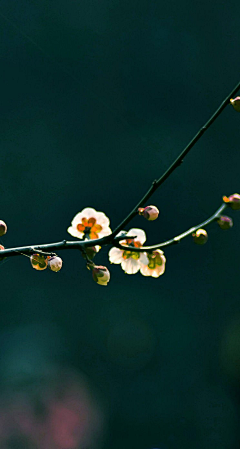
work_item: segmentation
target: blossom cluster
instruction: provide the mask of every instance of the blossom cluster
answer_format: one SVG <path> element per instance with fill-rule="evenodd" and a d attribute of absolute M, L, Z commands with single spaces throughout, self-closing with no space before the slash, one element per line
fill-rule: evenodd
<path fill-rule="evenodd" d="M 133 228 L 128 231 L 120 231 L 117 235 L 117 243 L 110 250 L 108 254 L 110 263 L 120 265 L 124 272 L 128 274 L 135 274 L 139 272 L 144 276 L 149 276 L 155 278 L 159 278 L 165 272 L 166 258 L 162 250 L 158 248 L 150 249 L 145 252 L 143 246 L 146 240 L 146 234 L 144 230 L 137 228 Z M 97 239 L 111 234 L 110 221 L 103 212 L 99 212 L 92 208 L 87 207 L 80 212 L 76 214 L 67 230 L 73 236 L 85 240 Z M 100 246 L 86 247 L 82 255 L 87 259 L 87 267 L 91 270 L 94 281 L 101 285 L 107 285 L 110 279 L 110 273 L 108 269 L 101 265 L 95 265 L 92 260 L 96 253 L 100 250 Z M 150 221 L 157 220 L 160 211 L 154 206 L 148 206 L 144 208 L 138 208 L 138 214 Z M 208 239 L 208 235 L 206 229 L 197 228 L 192 234 L 193 240 L 197 245 L 204 245 Z M 224 196 L 223 201 L 233 209 L 240 209 L 240 194 L 234 194 L 228 197 Z M 228 229 L 232 227 L 233 223 L 231 218 L 226 216 L 218 215 L 216 217 L 218 224 L 221 229 Z M 182 239 L 184 234 L 179 236 Z M 118 238 L 122 236 L 122 240 Z"/>
<path fill-rule="evenodd" d="M 121 246 L 126 246 L 126 250 L 121 249 L 113 247 L 109 252 L 109 258 L 110 262 L 116 264 L 120 264 L 125 273 L 130 274 L 136 274 L 139 270 L 141 274 L 145 276 L 151 276 L 156 278 L 163 274 L 165 270 L 166 259 L 163 252 L 159 249 L 153 251 L 148 253 L 146 252 L 138 252 L 134 251 L 134 248 L 141 248 L 146 240 L 146 236 L 145 232 L 141 229 L 136 228 L 132 228 L 127 232 L 125 236 L 125 240 L 120 241 Z M 128 236 L 133 236 L 136 238 L 128 238 Z M 129 249 L 130 246 L 132 250 Z"/>
<path fill-rule="evenodd" d="M 146 234 L 142 229 L 132 228 L 128 232 L 122 231 L 117 235 L 123 235 L 123 240 L 119 241 L 122 246 L 126 246 L 126 250 L 113 247 L 109 252 L 109 259 L 112 264 L 120 264 L 125 273 L 130 274 L 134 274 L 138 272 L 145 276 L 151 276 L 156 278 L 163 274 L 165 270 L 166 259 L 163 253 L 160 249 L 150 252 L 137 252 L 134 248 L 141 248 L 146 240 Z M 69 228 L 66 230 L 73 236 L 86 240 L 100 238 L 111 234 L 110 221 L 103 212 L 99 212 L 92 208 L 85 208 L 74 217 Z M 92 262 L 88 262 L 88 268 L 92 270 L 93 279 L 100 285 L 107 285 L 110 279 L 110 274 L 106 267 L 101 266 L 97 266 Z M 147 206 L 149 207 L 139 209 L 139 215 L 143 215 L 147 219 L 151 221 L 155 220 L 158 216 L 159 212 L 155 206 Z M 86 251 L 89 258 L 89 247 Z M 101 248 L 97 246 L 97 251 Z"/>
<path fill-rule="evenodd" d="M 233 225 L 231 217 L 220 215 L 228 205 L 232 210 L 240 210 L 240 195 L 236 193 L 229 196 L 223 196 L 223 205 L 207 220 L 202 223 L 163 243 L 145 247 L 146 235 L 144 230 L 137 228 L 133 228 L 128 231 L 121 230 L 119 234 L 120 225 L 112 233 L 109 219 L 103 212 L 99 212 L 91 207 L 87 207 L 75 215 L 67 230 L 72 236 L 81 240 L 78 244 L 64 240 L 55 244 L 32 246 L 5 249 L 0 243 L 0 262 L 6 257 L 20 254 L 29 258 L 33 268 L 38 271 L 43 271 L 48 267 L 51 271 L 58 272 L 62 267 L 62 259 L 54 253 L 45 252 L 46 249 L 79 249 L 87 262 L 87 268 L 92 271 L 93 280 L 100 285 L 107 285 L 110 279 L 109 270 L 104 266 L 94 264 L 93 259 L 102 247 L 98 244 L 113 246 L 109 252 L 110 263 L 119 264 L 126 274 L 135 274 L 139 272 L 144 276 L 157 278 L 165 272 L 166 257 L 160 248 L 179 242 L 191 234 L 194 242 L 199 245 L 204 245 L 208 240 L 207 230 L 201 228 L 216 220 L 222 230 L 230 229 Z M 179 155 L 163 176 L 153 182 L 151 187 L 122 223 L 124 228 L 137 213 L 149 221 L 155 221 L 159 215 L 158 207 L 151 205 L 140 207 L 152 194 L 170 175 L 179 165 L 192 147 L 220 114 L 229 102 L 236 111 L 240 113 L 240 96 L 230 98 L 240 87 L 239 83 L 212 116 Z M 7 233 L 7 224 L 0 219 L 0 238 Z M 89 240 L 93 240 L 93 244 L 89 244 Z"/>
<path fill-rule="evenodd" d="M 70 225 L 67 229 L 68 233 L 84 242 L 77 246 L 80 250 L 87 263 L 87 267 L 92 273 L 93 280 L 100 285 L 106 286 L 110 279 L 110 273 L 107 267 L 94 264 L 93 259 L 102 247 L 94 244 L 98 243 L 108 244 L 113 245 L 108 254 L 110 263 L 120 265 L 124 272 L 128 274 L 135 274 L 139 272 L 144 276 L 156 278 L 160 277 L 165 272 L 166 258 L 163 252 L 160 248 L 163 244 L 147 247 L 143 246 L 146 241 L 146 234 L 144 230 L 137 228 L 132 228 L 128 231 L 121 230 L 116 236 L 117 230 L 112 233 L 109 218 L 102 212 L 97 211 L 93 208 L 87 207 L 75 215 Z M 43 252 L 39 249 L 45 249 L 48 245 L 41 245 L 35 249 L 32 247 L 26 247 L 27 255 L 21 247 L 21 252 L 14 248 L 13 251 L 29 257 L 32 268 L 38 271 L 42 271 L 48 268 L 52 271 L 57 272 L 61 270 L 62 266 L 62 259 L 54 253 Z M 223 204 L 214 215 L 202 223 L 204 226 L 216 220 L 220 228 L 224 230 L 229 229 L 233 226 L 233 222 L 231 218 L 220 214 L 227 206 L 234 210 L 240 210 L 240 194 L 231 194 L 233 195 L 223 197 Z M 201 225 L 192 228 L 169 241 L 165 242 L 164 246 L 178 242 L 188 235 L 192 234 L 193 240 L 197 245 L 204 245 L 208 240 L 208 235 L 206 230 L 202 229 Z M 146 206 L 148 207 L 136 209 L 139 215 L 150 221 L 158 219 L 159 211 L 156 206 Z M 64 241 L 50 247 L 63 249 L 67 245 L 70 247 L 77 247 L 71 242 Z M 5 222 L 0 219 L 0 237 L 6 234 L 7 230 L 7 226 Z M 0 260 L 3 260 L 8 253 L 5 251 Z M 4 246 L 0 244 L 0 251 L 5 250 Z M 89 240 L 93 240 L 93 245 L 89 244 Z M 102 239 L 100 242 L 95 240 Z M 110 238 L 104 239 L 109 236 Z"/>

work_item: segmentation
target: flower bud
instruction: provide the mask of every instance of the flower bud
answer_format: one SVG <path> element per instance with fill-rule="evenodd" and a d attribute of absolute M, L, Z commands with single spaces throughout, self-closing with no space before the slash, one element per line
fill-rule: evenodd
<path fill-rule="evenodd" d="M 102 285 L 106 286 L 110 279 L 110 273 L 108 269 L 106 267 L 102 266 L 97 266 L 95 265 L 92 269 L 92 274 L 94 281 L 101 285 Z"/>
<path fill-rule="evenodd" d="M 6 248 L 2 245 L 0 245 L 0 250 L 4 250 Z M 0 261 L 4 260 L 6 257 L 0 257 Z"/>
<path fill-rule="evenodd" d="M 33 268 L 40 271 L 46 269 L 48 265 L 48 262 L 49 256 L 47 257 L 40 254 L 34 254 L 30 257 L 30 261 Z"/>
<path fill-rule="evenodd" d="M 60 257 L 56 256 L 53 256 L 48 259 L 48 268 L 53 271 L 56 272 L 58 272 L 62 267 L 62 259 Z"/>
<path fill-rule="evenodd" d="M 217 222 L 221 229 L 225 230 L 231 228 L 233 226 L 233 222 L 231 218 L 227 216 L 220 216 L 218 220 L 217 221 Z"/>
<path fill-rule="evenodd" d="M 240 98 L 239 96 L 233 99 L 230 99 L 230 102 L 236 111 L 240 112 Z"/>
<path fill-rule="evenodd" d="M 234 194 L 233 194 L 228 197 L 224 196 L 223 199 L 224 202 L 228 204 L 231 208 L 235 210 L 239 210 L 240 208 L 240 195 L 236 193 Z"/>
<path fill-rule="evenodd" d="M 150 221 L 156 220 L 158 218 L 159 212 L 158 208 L 155 206 L 151 205 L 144 208 L 139 208 L 138 211 L 140 216 L 141 214 L 145 218 Z"/>
<path fill-rule="evenodd" d="M 196 244 L 202 245 L 206 243 L 208 239 L 208 235 L 206 231 L 207 230 L 202 229 L 198 229 L 195 234 L 194 232 L 192 235 Z"/>
<path fill-rule="evenodd" d="M 7 226 L 5 222 L 1 220 L 0 221 L 0 236 L 4 236 L 2 235 L 6 234 L 7 230 Z"/>

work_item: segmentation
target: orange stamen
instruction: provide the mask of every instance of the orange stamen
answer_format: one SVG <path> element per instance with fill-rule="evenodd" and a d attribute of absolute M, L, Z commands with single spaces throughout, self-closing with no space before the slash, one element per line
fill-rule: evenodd
<path fill-rule="evenodd" d="M 77 226 L 77 230 L 81 232 L 83 232 L 85 230 L 85 226 L 82 224 L 78 224 Z"/>
<path fill-rule="evenodd" d="M 90 236 L 91 239 L 98 238 L 98 233 L 102 230 L 102 226 L 97 224 L 96 223 L 96 219 L 93 217 L 92 217 L 88 219 L 84 218 L 82 219 L 82 223 L 79 223 L 77 226 L 77 230 L 80 232 L 84 232 L 86 228 L 90 228 L 91 229 Z"/>

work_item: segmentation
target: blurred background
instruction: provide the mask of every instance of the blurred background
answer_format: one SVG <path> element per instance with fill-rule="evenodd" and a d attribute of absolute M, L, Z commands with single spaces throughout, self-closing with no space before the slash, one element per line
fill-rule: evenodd
<path fill-rule="evenodd" d="M 118 265 L 109 265 L 107 247 L 95 257 L 96 264 L 110 266 L 111 280 L 107 288 L 95 284 L 80 255 L 75 251 L 58 252 L 63 259 L 63 268 L 59 273 L 34 271 L 26 257 L 9 258 L 0 264 L 1 291 L 0 318 L 0 449 L 150 449 L 238 449 L 240 444 L 239 425 L 240 403 L 240 324 L 239 271 L 240 215 L 233 211 L 234 227 L 224 232 L 215 223 L 209 226 L 209 242 L 200 248 L 188 237 L 179 246 L 166 248 L 166 273 L 157 279 L 125 275 Z M 108 215 L 112 229 L 123 219 L 149 187 L 152 181 L 163 173 L 238 82 L 240 74 L 239 0 L 211 2 L 128 0 L 90 0 L 72 1 L 2 0 L 0 5 L 1 149 L 0 155 L 1 195 L 0 219 L 6 221 L 9 230 L 0 243 L 7 247 L 53 242 L 70 238 L 66 230 L 75 214 L 86 207 L 92 207 Z M 229 106 L 206 133 L 180 166 L 149 201 L 160 209 L 160 218 L 151 224 L 139 216 L 128 227 L 145 228 L 148 245 L 170 238 L 209 217 L 221 205 L 222 197 L 239 191 L 239 141 L 240 115 Z"/>

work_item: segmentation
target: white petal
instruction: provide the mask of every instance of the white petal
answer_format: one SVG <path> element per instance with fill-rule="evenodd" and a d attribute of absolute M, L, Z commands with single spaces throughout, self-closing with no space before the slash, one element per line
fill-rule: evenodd
<path fill-rule="evenodd" d="M 143 276 L 151 276 L 150 271 L 147 265 L 143 265 L 140 267 L 140 271 Z"/>
<path fill-rule="evenodd" d="M 82 238 L 84 234 L 83 233 L 78 231 L 75 227 L 71 226 L 67 229 L 67 232 L 73 236 L 81 239 Z"/>
<path fill-rule="evenodd" d="M 82 223 L 82 218 L 84 218 L 84 214 L 83 216 L 82 212 L 80 212 L 76 214 L 73 219 L 71 223 L 72 225 L 72 226 L 76 227 L 79 223 Z"/>
<path fill-rule="evenodd" d="M 125 272 L 125 273 L 130 274 L 134 274 L 138 272 L 140 268 L 140 265 L 138 261 L 131 258 L 128 259 L 124 260 L 123 260 L 121 264 L 122 268 Z"/>
<path fill-rule="evenodd" d="M 161 257 L 161 258 L 163 262 L 164 265 L 166 262 L 166 258 L 163 254 Z"/>
<path fill-rule="evenodd" d="M 165 263 L 161 264 L 163 265 L 157 267 L 157 272 L 159 273 L 158 276 L 162 275 L 165 271 Z"/>
<path fill-rule="evenodd" d="M 165 272 L 165 266 L 164 264 L 161 266 L 157 266 L 156 268 L 152 269 L 151 269 L 146 265 L 142 265 L 140 269 L 141 274 L 145 276 L 151 276 L 155 278 L 157 278 Z"/>
<path fill-rule="evenodd" d="M 82 214 L 82 217 L 90 218 L 92 217 L 96 218 L 97 212 L 94 208 L 92 208 L 86 207 L 88 208 L 84 208 L 80 213 Z"/>
<path fill-rule="evenodd" d="M 80 212 L 75 215 L 71 223 L 73 227 L 77 227 L 77 225 L 82 223 L 82 219 L 84 218 L 88 219 L 90 218 L 94 218 L 96 219 L 96 223 L 100 225 L 104 228 L 108 227 L 108 233 L 103 235 L 108 235 L 112 232 L 111 231 L 109 227 L 110 222 L 108 218 L 105 214 L 101 212 L 97 212 L 95 209 L 91 208 L 86 208 Z"/>
<path fill-rule="evenodd" d="M 97 232 L 97 233 L 99 237 L 100 238 L 111 234 L 112 231 L 111 230 L 109 227 L 103 227 L 103 229 L 101 231 Z"/>
<path fill-rule="evenodd" d="M 97 212 L 92 208 L 85 208 L 80 212 L 75 215 L 72 221 L 72 225 L 75 226 L 77 226 L 77 224 L 82 223 L 82 219 L 84 218 L 88 219 L 92 217 L 96 218 L 97 220 L 96 216 Z"/>
<path fill-rule="evenodd" d="M 112 248 L 109 252 L 109 258 L 110 262 L 116 264 L 120 264 L 123 260 L 123 256 L 122 258 L 123 252 L 124 251 L 117 248 Z"/>
<path fill-rule="evenodd" d="M 140 255 L 139 262 L 144 265 L 148 265 L 149 261 L 148 257 L 146 253 L 140 253 Z"/>
<path fill-rule="evenodd" d="M 152 270 L 152 272 L 151 276 L 155 278 L 157 278 L 162 274 L 164 273 L 162 273 L 157 269 L 154 270 Z"/>
<path fill-rule="evenodd" d="M 161 256 L 162 255 L 165 253 L 161 250 L 159 249 L 158 249 L 154 251 L 158 252 Z M 165 257 L 164 255 L 164 258 L 166 261 Z"/>
<path fill-rule="evenodd" d="M 96 212 L 96 210 L 94 215 L 92 215 L 95 219 L 96 217 L 97 224 L 99 224 L 103 226 L 109 226 L 110 222 L 107 216 L 102 212 Z"/>
<path fill-rule="evenodd" d="M 135 235 L 136 237 L 136 239 L 135 240 L 140 242 L 142 245 L 146 240 L 146 236 L 145 232 L 141 229 L 135 228 L 133 228 L 128 231 L 127 235 Z"/>

